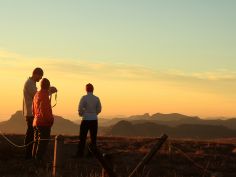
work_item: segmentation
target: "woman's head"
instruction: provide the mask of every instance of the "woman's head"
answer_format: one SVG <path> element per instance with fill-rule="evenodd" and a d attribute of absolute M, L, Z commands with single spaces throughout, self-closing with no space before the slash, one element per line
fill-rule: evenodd
<path fill-rule="evenodd" d="M 50 82 L 47 78 L 43 78 L 41 81 L 41 89 L 48 90 L 49 90 L 50 86 Z"/>

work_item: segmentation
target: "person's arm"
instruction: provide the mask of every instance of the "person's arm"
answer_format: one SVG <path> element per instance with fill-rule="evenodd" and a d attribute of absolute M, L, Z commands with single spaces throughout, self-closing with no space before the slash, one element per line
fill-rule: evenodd
<path fill-rule="evenodd" d="M 78 112 L 79 116 L 81 116 L 82 117 L 84 113 L 85 108 L 84 105 L 85 103 L 84 102 L 85 100 L 84 95 L 80 100 L 78 108 Z"/>
<path fill-rule="evenodd" d="M 32 113 L 35 118 L 35 111 L 34 106 L 35 102 L 34 104 L 36 98 L 34 97 L 32 104 Z"/>
<path fill-rule="evenodd" d="M 96 108 L 97 115 L 101 112 L 102 108 L 101 103 L 99 97 L 98 100 Z"/>
<path fill-rule="evenodd" d="M 31 84 L 27 84 L 26 89 L 27 93 L 30 97 L 31 98 L 33 99 L 35 94 L 36 94 L 37 90 L 37 87 L 36 86 Z"/>
<path fill-rule="evenodd" d="M 25 82 L 24 91 L 23 106 L 23 111 L 24 113 L 22 114 L 27 115 L 29 114 L 30 116 L 32 113 L 32 102 L 35 95 L 37 91 L 37 87 L 34 85 L 28 82 L 26 84 Z"/>

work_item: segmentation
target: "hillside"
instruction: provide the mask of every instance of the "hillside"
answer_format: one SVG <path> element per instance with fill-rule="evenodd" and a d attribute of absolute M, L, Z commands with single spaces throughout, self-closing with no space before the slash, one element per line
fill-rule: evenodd
<path fill-rule="evenodd" d="M 199 141 L 195 140 L 173 139 L 169 138 L 158 152 L 153 157 L 149 163 L 145 166 L 144 170 L 140 170 L 134 177 L 218 177 L 236 177 L 236 139 L 208 140 L 203 140 Z M 98 147 L 102 154 L 109 154 L 110 159 L 109 164 L 113 164 L 115 173 L 121 177 L 128 176 L 130 173 L 144 157 L 155 145 L 158 141 L 157 137 L 153 138 L 130 137 L 107 137 L 98 137 Z M 54 146 L 54 142 L 50 142 L 48 146 L 45 162 L 47 162 L 46 167 L 43 162 L 41 165 L 33 161 L 23 160 L 24 156 L 24 148 L 16 148 L 12 146 L 0 136 L 0 177 L 52 177 Z M 77 149 L 77 144 L 74 136 L 65 136 L 66 140 L 62 148 L 63 158 L 61 162 L 63 165 L 59 172 L 63 174 L 57 176 L 76 177 L 100 177 L 101 175 L 102 168 L 96 158 L 92 157 L 87 157 L 76 159 L 72 157 Z M 17 144 L 21 144 L 24 140 L 24 135 L 6 135 Z"/>
<path fill-rule="evenodd" d="M 158 124 L 150 122 L 137 123 L 135 124 L 131 122 L 127 121 L 121 121 L 116 124 L 112 126 L 109 132 L 107 132 L 107 135 L 120 136 L 141 136 L 152 137 L 159 136 L 164 133 L 168 134 L 170 137 L 175 138 L 192 138 L 205 139 L 220 138 L 224 138 L 235 137 L 236 135 L 236 130 L 232 130 L 223 126 L 215 125 L 211 125 L 189 124 L 185 124 L 174 127 L 172 127 L 165 125 Z"/>
<path fill-rule="evenodd" d="M 159 113 L 151 115 L 147 114 L 141 115 L 137 115 L 131 116 L 127 118 L 107 119 L 99 119 L 99 135 L 118 136 L 153 136 L 151 137 L 160 136 L 163 132 L 174 138 L 198 138 L 202 139 L 215 138 L 221 138 L 236 137 L 236 128 L 234 129 L 236 125 L 236 119 L 222 120 L 204 120 L 197 117 L 191 117 L 175 113 L 173 114 L 164 114 Z M 0 130 L 5 133 L 21 134 L 25 134 L 26 128 L 26 123 L 21 111 L 17 111 L 16 113 L 12 115 L 10 119 L 6 121 L 0 123 Z M 79 125 L 67 119 L 65 119 L 59 116 L 54 116 L 55 118 L 54 124 L 52 128 L 52 134 L 58 134 L 79 135 Z"/>
<path fill-rule="evenodd" d="M 25 117 L 23 116 L 21 111 L 17 111 L 16 113 L 12 115 L 10 119 L 6 121 L 0 123 L 0 130 L 5 133 L 24 134 L 26 130 L 26 124 Z M 71 121 L 63 118 L 59 116 L 54 116 L 54 124 L 52 128 L 52 134 L 78 134 L 79 132 L 79 126 Z"/>
<path fill-rule="evenodd" d="M 178 113 L 164 114 L 160 113 L 156 113 L 152 115 L 150 115 L 146 113 L 142 115 L 135 115 L 123 118 L 104 119 L 102 118 L 99 119 L 99 124 L 103 126 L 112 126 L 122 120 L 131 122 L 135 124 L 140 123 L 146 123 L 148 122 L 153 123 L 175 127 L 179 125 L 186 124 L 190 124 L 209 125 L 223 126 L 225 127 L 236 130 L 236 118 L 232 118 L 224 120 L 218 118 L 209 120 L 207 119 L 203 119 L 197 116 L 191 116 L 183 115 Z M 80 121 L 76 121 L 77 125 Z"/>

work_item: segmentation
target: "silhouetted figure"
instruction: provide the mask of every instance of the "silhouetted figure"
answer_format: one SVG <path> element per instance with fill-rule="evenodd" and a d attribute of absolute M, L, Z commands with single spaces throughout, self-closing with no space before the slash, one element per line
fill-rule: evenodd
<path fill-rule="evenodd" d="M 50 89 L 50 83 L 48 79 L 44 78 L 43 78 L 41 82 L 41 90 L 36 93 L 33 100 L 33 106 L 32 104 L 34 118 L 33 122 L 34 132 L 34 142 L 32 154 L 34 158 L 38 160 L 42 160 L 45 153 L 46 152 L 49 141 L 44 139 L 50 139 L 50 135 L 52 124 L 53 126 L 54 118 L 52 112 L 51 101 L 49 97 L 50 95 L 49 91 Z M 43 139 L 45 140 L 40 140 Z"/>
<path fill-rule="evenodd" d="M 100 100 L 97 96 L 93 95 L 94 88 L 92 84 L 88 83 L 86 86 L 87 95 L 85 95 L 81 98 L 78 109 L 79 114 L 82 118 L 81 124 L 80 127 L 80 137 L 79 135 L 80 141 L 78 145 L 77 157 L 82 157 L 84 154 L 84 149 L 86 141 L 88 131 L 90 131 L 90 135 L 91 143 L 93 148 L 96 148 L 97 133 L 98 127 L 98 116 L 97 116 L 101 111 L 101 105 Z"/>
<path fill-rule="evenodd" d="M 27 124 L 27 129 L 25 137 L 25 142 L 24 140 L 25 145 L 33 141 L 34 139 L 34 132 L 32 124 L 33 124 L 33 119 L 34 117 L 32 111 L 32 104 L 34 96 L 37 91 L 36 82 L 38 82 L 42 79 L 43 75 L 43 70 L 40 68 L 35 68 L 33 71 L 32 76 L 28 78 L 24 85 L 23 94 L 23 115 L 25 116 Z M 25 158 L 26 159 L 31 159 L 32 157 L 32 150 L 33 144 L 30 144 L 30 145 L 26 147 Z"/>

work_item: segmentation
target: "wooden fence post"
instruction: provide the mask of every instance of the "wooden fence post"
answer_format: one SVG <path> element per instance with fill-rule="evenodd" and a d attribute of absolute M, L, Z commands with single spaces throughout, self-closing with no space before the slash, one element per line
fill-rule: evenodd
<path fill-rule="evenodd" d="M 165 135 L 162 135 L 158 142 L 157 142 L 151 150 L 140 162 L 131 173 L 129 176 L 130 177 L 132 177 L 141 169 L 147 164 L 148 164 L 148 163 L 155 154 L 162 146 L 166 140 L 167 140 L 168 136 L 164 134 Z"/>
<path fill-rule="evenodd" d="M 103 167 L 106 172 L 105 173 L 106 176 L 104 177 L 116 177 L 118 176 L 114 173 L 113 168 L 113 164 L 112 166 L 110 162 L 108 162 L 107 158 L 104 157 L 99 150 L 100 149 L 95 148 L 90 144 L 88 145 L 89 149 L 97 159 L 100 163 L 102 167 Z"/>
<path fill-rule="evenodd" d="M 114 169 L 113 170 L 114 164 L 112 163 L 112 159 L 111 155 L 104 153 L 102 155 L 107 162 L 108 163 L 110 164 L 110 167 L 113 171 Z M 102 177 L 110 177 L 106 170 L 103 168 L 102 169 Z"/>
<path fill-rule="evenodd" d="M 63 149 L 64 141 L 64 137 L 61 135 L 59 135 L 55 137 L 54 154 L 53 168 L 53 172 L 52 176 L 55 177 L 63 176 L 62 175 L 62 171 L 63 173 L 62 169 L 64 165 L 64 154 Z"/>

